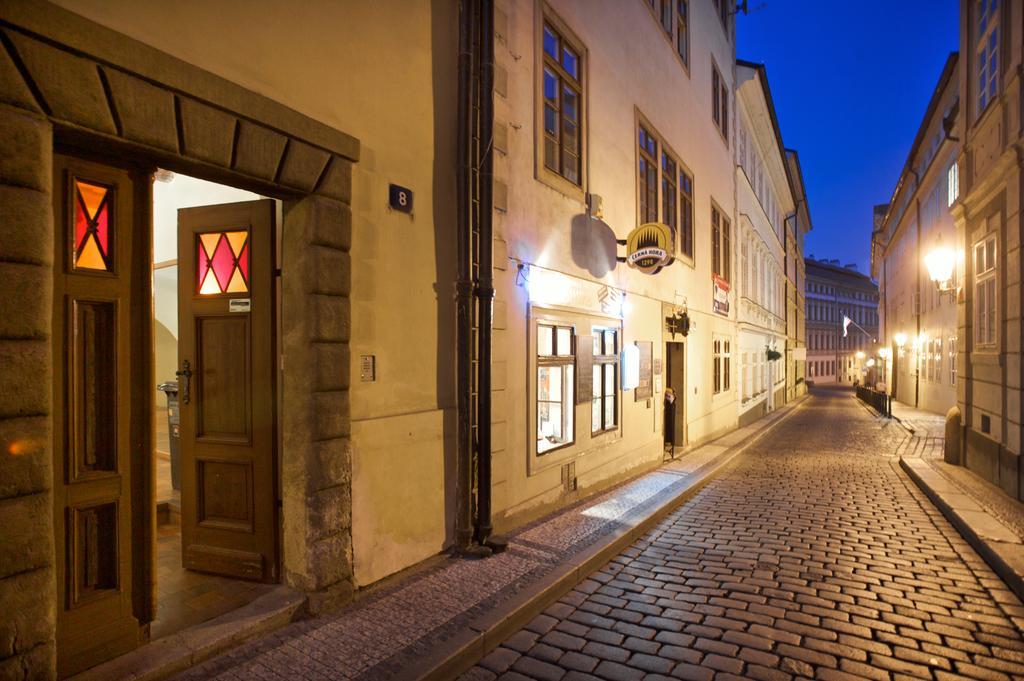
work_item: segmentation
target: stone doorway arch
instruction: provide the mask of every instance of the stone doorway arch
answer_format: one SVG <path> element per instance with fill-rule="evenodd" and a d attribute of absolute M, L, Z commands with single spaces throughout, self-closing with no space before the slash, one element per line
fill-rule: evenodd
<path fill-rule="evenodd" d="M 0 598 L 11 614 L 0 626 L 0 670 L 9 665 L 40 678 L 55 676 L 55 595 L 52 486 L 54 477 L 51 346 L 53 262 L 52 156 L 56 147 L 114 159 L 126 159 L 256 191 L 284 201 L 281 292 L 282 328 L 280 351 L 285 369 L 281 383 L 279 476 L 281 480 L 282 572 L 284 583 L 310 593 L 314 608 L 348 599 L 352 586 L 348 373 L 352 166 L 359 158 L 359 141 L 260 95 L 51 4 L 4 1 L 0 5 L 0 287 L 0 486 Z M 146 505 L 132 532 L 141 577 L 133 594 L 133 608 L 142 621 L 150 620 L 153 610 L 152 577 L 144 553 L 153 535 Z M 144 425 L 130 453 L 133 466 L 142 466 L 153 434 Z"/>

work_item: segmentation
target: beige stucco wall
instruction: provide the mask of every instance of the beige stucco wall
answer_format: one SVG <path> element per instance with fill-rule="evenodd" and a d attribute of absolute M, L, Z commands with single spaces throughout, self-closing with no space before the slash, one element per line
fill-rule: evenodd
<path fill-rule="evenodd" d="M 582 194 L 566 194 L 537 179 L 535 164 L 537 49 L 540 2 L 522 0 L 497 3 L 508 24 L 496 47 L 496 64 L 507 76 L 507 91 L 496 97 L 496 123 L 508 129 L 508 151 L 496 155 L 495 178 L 507 187 L 507 209 L 496 214 L 496 265 L 506 268 L 496 276 L 495 364 L 502 387 L 494 393 L 495 513 L 499 527 L 532 516 L 564 498 L 560 464 L 572 461 L 582 494 L 659 460 L 662 444 L 662 390 L 648 400 L 636 401 L 632 390 L 621 392 L 620 428 L 616 433 L 590 438 L 590 405 L 576 407 L 577 439 L 572 448 L 542 457 L 535 455 L 534 351 L 530 320 L 543 313 L 586 327 L 592 322 L 574 305 L 560 310 L 530 304 L 528 288 L 515 274 L 520 263 L 566 274 L 565 285 L 587 289 L 585 282 L 597 282 L 625 292 L 627 304 L 622 324 L 622 342 L 652 341 L 654 361 L 664 363 L 663 304 L 686 304 L 695 326 L 686 340 L 686 411 L 689 442 L 700 442 L 735 425 L 738 361 L 735 345 L 735 295 L 730 318 L 712 314 L 710 215 L 712 197 L 736 227 L 732 151 L 715 128 L 711 116 L 712 55 L 729 87 L 732 81 L 733 48 L 708 3 L 691 3 L 690 64 L 686 71 L 652 13 L 640 2 L 557 0 L 547 3 L 555 16 L 583 43 L 586 114 L 585 143 L 589 158 L 584 168 L 585 190 L 603 197 L 603 220 L 589 220 Z M 620 264 L 612 269 L 597 266 L 584 255 L 601 239 L 625 239 L 637 222 L 637 118 L 642 117 L 695 176 L 695 261 L 678 261 L 652 277 Z M 733 339 L 733 389 L 717 397 L 711 394 L 711 345 L 713 332 Z M 664 387 L 664 372 L 655 384 Z"/>
<path fill-rule="evenodd" d="M 453 400 L 450 341 L 453 257 L 435 239 L 436 232 L 447 233 L 454 225 L 453 166 L 456 3 L 394 0 L 362 2 L 242 0 L 141 3 L 128 0 L 60 0 L 57 4 L 275 100 L 361 140 L 361 158 L 353 173 L 352 317 L 351 372 L 353 549 L 356 585 L 364 585 L 439 551 L 445 543 L 445 456 L 452 448 L 449 423 Z M 388 210 L 388 185 L 392 181 L 416 192 L 413 217 Z M 359 382 L 359 357 L 364 354 L 376 355 L 377 381 Z"/>

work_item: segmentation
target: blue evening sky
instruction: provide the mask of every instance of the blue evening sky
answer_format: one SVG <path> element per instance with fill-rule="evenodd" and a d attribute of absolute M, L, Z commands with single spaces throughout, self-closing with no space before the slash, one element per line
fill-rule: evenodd
<path fill-rule="evenodd" d="M 806 255 L 857 263 L 861 272 L 869 273 L 872 206 L 889 200 L 948 54 L 958 49 L 958 0 L 748 0 L 750 14 L 737 16 L 738 58 L 765 64 L 785 144 L 799 151 L 813 224 L 806 246 Z"/>

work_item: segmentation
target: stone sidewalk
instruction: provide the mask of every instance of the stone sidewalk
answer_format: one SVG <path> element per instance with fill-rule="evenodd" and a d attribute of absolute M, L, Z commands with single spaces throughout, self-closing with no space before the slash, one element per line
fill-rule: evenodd
<path fill-rule="evenodd" d="M 297 622 L 185 671 L 178 679 L 323 679 L 450 678 L 454 669 L 466 669 L 507 633 L 531 619 L 709 481 L 730 460 L 801 406 L 798 400 L 751 425 L 732 432 L 642 476 L 525 527 L 511 534 L 508 551 L 484 560 L 444 558 L 394 584 L 376 590 L 340 612 Z"/>
<path fill-rule="evenodd" d="M 839 681 L 858 679 L 1024 679 L 1024 606 L 898 467 L 896 451 L 908 435 L 898 424 L 861 407 L 848 390 L 820 390 L 796 413 L 739 456 L 695 496 L 522 629 L 514 633 L 463 677 L 463 681 L 594 681 L 638 681 L 814 678 Z"/>
<path fill-rule="evenodd" d="M 893 412 L 908 429 L 908 437 L 900 446 L 901 465 L 957 529 L 985 559 L 1019 597 L 1024 598 L 1024 505 L 1004 493 L 1001 489 L 964 467 L 945 463 L 943 456 L 944 417 L 894 402 Z"/>

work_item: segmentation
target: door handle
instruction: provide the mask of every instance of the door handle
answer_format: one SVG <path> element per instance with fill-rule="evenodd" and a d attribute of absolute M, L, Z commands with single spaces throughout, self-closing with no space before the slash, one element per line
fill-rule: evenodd
<path fill-rule="evenodd" d="M 183 384 L 181 387 L 181 399 L 184 404 L 189 404 L 190 400 L 190 379 L 193 373 L 191 370 L 189 360 L 184 360 L 182 369 L 175 372 L 176 376 L 183 378 Z"/>

